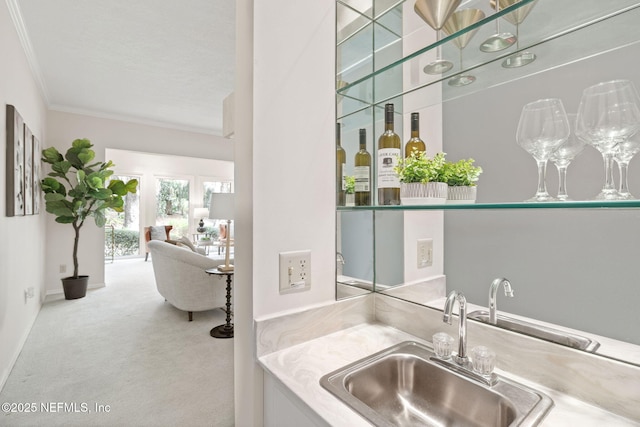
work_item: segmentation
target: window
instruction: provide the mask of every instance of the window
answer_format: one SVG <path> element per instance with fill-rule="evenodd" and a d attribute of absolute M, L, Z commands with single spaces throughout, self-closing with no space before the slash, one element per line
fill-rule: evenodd
<path fill-rule="evenodd" d="M 156 178 L 156 225 L 173 225 L 173 229 L 172 234 L 179 236 L 188 236 L 189 228 L 189 180 L 183 179 L 161 178 Z"/>
<path fill-rule="evenodd" d="M 124 199 L 123 212 L 117 212 L 111 209 L 105 211 L 106 220 L 105 229 L 105 258 L 110 259 L 117 257 L 139 254 L 140 226 L 140 196 L 138 187 L 138 192 L 134 193 L 127 193 Z M 141 179 L 139 176 L 119 175 L 113 175 L 110 179 L 118 179 L 126 182 L 132 179 L 138 179 L 139 184 Z"/>

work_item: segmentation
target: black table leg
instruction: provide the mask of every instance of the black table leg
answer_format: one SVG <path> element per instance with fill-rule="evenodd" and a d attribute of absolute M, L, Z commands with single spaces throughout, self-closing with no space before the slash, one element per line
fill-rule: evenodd
<path fill-rule="evenodd" d="M 227 285 L 226 290 L 226 323 L 215 327 L 210 331 L 210 335 L 215 338 L 234 338 L 234 326 L 231 322 L 231 283 L 232 279 L 229 273 L 226 280 Z"/>

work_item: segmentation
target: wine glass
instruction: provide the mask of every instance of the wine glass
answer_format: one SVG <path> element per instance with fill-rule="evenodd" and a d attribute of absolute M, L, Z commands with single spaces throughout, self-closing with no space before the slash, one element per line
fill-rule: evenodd
<path fill-rule="evenodd" d="M 543 202 L 556 200 L 547 193 L 545 178 L 547 161 L 555 150 L 567 140 L 570 134 L 570 129 L 566 113 L 561 100 L 556 98 L 538 100 L 527 104 L 523 107 L 517 129 L 516 136 L 517 143 L 526 151 L 532 155 L 537 162 L 538 170 L 538 188 L 534 197 L 525 201 L 530 202 Z"/>
<path fill-rule="evenodd" d="M 618 149 L 614 155 L 614 159 L 618 166 L 620 174 L 620 181 L 618 193 L 620 199 L 628 200 L 636 198 L 629 192 L 628 181 L 628 177 L 627 172 L 629 163 L 634 156 L 640 151 L 640 139 L 636 138 L 634 139 L 628 139 L 618 144 Z"/>
<path fill-rule="evenodd" d="M 605 182 L 601 191 L 595 198 L 599 200 L 617 200 L 622 198 L 614 186 L 612 167 L 615 155 L 618 150 L 618 145 L 626 141 L 640 129 L 640 99 L 635 88 L 629 80 L 614 80 L 597 84 L 587 88 L 583 91 L 576 120 L 576 135 L 601 152 L 604 162 Z"/>
<path fill-rule="evenodd" d="M 552 154 L 550 159 L 555 165 L 558 171 L 559 181 L 559 185 L 557 199 L 561 201 L 567 201 L 569 200 L 566 188 L 566 175 L 568 167 L 572 160 L 584 150 L 586 143 L 582 140 L 576 137 L 575 132 L 575 124 L 576 114 L 567 114 L 568 119 L 571 132 L 568 139 L 557 148 Z"/>

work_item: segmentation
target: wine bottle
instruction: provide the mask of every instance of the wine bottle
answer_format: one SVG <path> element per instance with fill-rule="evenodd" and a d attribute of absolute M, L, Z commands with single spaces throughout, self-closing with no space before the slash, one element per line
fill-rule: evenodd
<path fill-rule="evenodd" d="M 394 169 L 401 155 L 401 143 L 400 138 L 394 131 L 394 105 L 390 103 L 385 105 L 385 132 L 378 138 L 377 170 L 378 205 L 400 205 L 400 183 L 399 178 Z"/>
<path fill-rule="evenodd" d="M 336 123 L 336 194 L 336 202 L 337 206 L 345 206 L 346 202 L 346 193 L 345 172 L 346 154 L 341 145 L 341 134 L 340 123 Z"/>
<path fill-rule="evenodd" d="M 354 170 L 355 180 L 355 206 L 367 206 L 371 205 L 371 155 L 366 149 L 366 129 L 359 129 L 359 151 L 356 153 L 354 162 L 355 166 Z"/>
<path fill-rule="evenodd" d="M 412 151 L 425 152 L 426 148 L 425 144 L 419 136 L 419 113 L 415 112 L 411 114 L 411 137 L 407 142 L 405 146 L 405 158 L 409 157 Z"/>

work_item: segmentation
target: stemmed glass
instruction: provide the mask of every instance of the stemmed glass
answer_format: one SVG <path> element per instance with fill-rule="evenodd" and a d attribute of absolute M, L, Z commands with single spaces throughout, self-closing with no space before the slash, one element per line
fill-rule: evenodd
<path fill-rule="evenodd" d="M 534 197 L 525 201 L 530 202 L 543 202 L 556 200 L 547 193 L 545 178 L 547 163 L 553 152 L 569 138 L 570 129 L 566 113 L 561 100 L 556 98 L 538 100 L 527 104 L 523 107 L 517 129 L 516 136 L 517 143 L 526 151 L 532 155 L 537 162 L 538 170 L 538 188 Z"/>
<path fill-rule="evenodd" d="M 632 159 L 640 150 L 640 139 L 634 138 L 636 139 L 628 139 L 618 145 L 618 149 L 614 155 L 614 159 L 618 166 L 620 174 L 620 181 L 618 193 L 620 199 L 628 200 L 636 198 L 629 192 L 628 181 L 628 175 L 627 175 L 629 163 Z"/>
<path fill-rule="evenodd" d="M 473 24 L 483 19 L 485 15 L 483 11 L 479 9 L 463 9 L 455 11 L 445 23 L 442 29 L 445 34 L 450 35 L 456 33 Z M 459 49 L 460 65 L 461 71 L 464 70 L 463 63 L 462 51 L 477 32 L 478 28 L 469 30 L 452 40 L 453 44 Z M 454 87 L 461 87 L 472 83 L 476 80 L 475 76 L 468 74 L 459 74 L 449 79 L 448 84 Z"/>
<path fill-rule="evenodd" d="M 440 42 L 440 31 L 447 20 L 460 4 L 462 0 L 416 0 L 414 7 L 414 11 L 432 28 L 436 31 L 436 43 Z M 441 74 L 447 72 L 453 67 L 453 62 L 440 58 L 440 45 L 437 46 L 437 59 L 424 67 L 423 71 L 427 74 Z"/>
<path fill-rule="evenodd" d="M 555 165 L 558 171 L 559 181 L 559 185 L 557 199 L 561 201 L 567 201 L 569 200 L 566 188 L 566 176 L 568 167 L 572 160 L 584 150 L 586 143 L 582 140 L 576 137 L 575 132 L 575 124 L 576 114 L 567 114 L 571 131 L 569 138 L 554 151 L 550 158 L 550 159 Z"/>
<path fill-rule="evenodd" d="M 614 186 L 612 166 L 619 144 L 625 142 L 640 129 L 640 99 L 633 84 L 627 80 L 615 80 L 597 84 L 584 90 L 581 99 L 576 120 L 576 135 L 601 152 L 604 160 L 605 182 L 602 190 L 595 198 L 599 200 L 618 200 L 622 198 Z"/>

